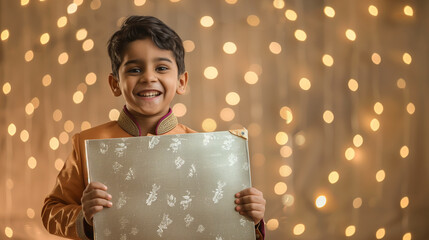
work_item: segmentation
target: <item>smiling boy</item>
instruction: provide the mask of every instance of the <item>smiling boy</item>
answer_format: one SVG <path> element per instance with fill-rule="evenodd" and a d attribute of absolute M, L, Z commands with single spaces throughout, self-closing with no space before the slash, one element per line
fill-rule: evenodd
<path fill-rule="evenodd" d="M 59 174 L 54 189 L 46 198 L 42 211 L 42 219 L 45 227 L 50 233 L 69 238 L 78 239 L 93 239 L 92 221 L 94 215 L 105 207 L 112 207 L 112 197 L 104 184 L 97 182 L 88 182 L 84 141 L 90 139 L 116 138 L 138 136 L 193 133 L 193 130 L 179 123 L 171 110 L 170 105 L 175 95 L 185 93 L 188 80 L 188 74 L 185 70 L 184 61 L 184 51 L 181 39 L 175 32 L 157 18 L 142 16 L 132 16 L 126 19 L 120 30 L 114 33 L 109 41 L 108 51 L 112 66 L 112 72 L 109 76 L 109 83 L 114 96 L 123 96 L 125 105 L 117 121 L 113 121 L 78 133 L 73 138 L 73 150 Z M 264 238 L 264 227 L 263 220 L 265 209 L 265 200 L 261 192 L 253 187 L 243 190 L 235 195 L 236 211 L 240 214 L 248 217 L 254 221 L 257 239 Z"/>

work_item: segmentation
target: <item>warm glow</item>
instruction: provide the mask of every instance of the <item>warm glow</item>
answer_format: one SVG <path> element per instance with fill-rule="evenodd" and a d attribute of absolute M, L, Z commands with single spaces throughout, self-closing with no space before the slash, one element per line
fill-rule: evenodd
<path fill-rule="evenodd" d="M 88 39 L 84 41 L 82 45 L 83 50 L 86 51 L 90 51 L 94 46 L 94 41 L 92 39 Z"/>
<path fill-rule="evenodd" d="M 87 85 L 84 83 L 79 83 L 77 87 L 77 91 L 78 90 L 85 94 L 87 90 Z"/>
<path fill-rule="evenodd" d="M 378 102 L 374 104 L 374 112 L 379 115 L 381 115 L 384 109 L 383 105 L 379 102 Z"/>
<path fill-rule="evenodd" d="M 304 233 L 305 229 L 305 225 L 303 224 L 298 224 L 294 226 L 293 230 L 293 234 L 296 235 L 300 235 Z"/>
<path fill-rule="evenodd" d="M 332 7 L 328 6 L 327 5 L 324 9 L 324 12 L 327 17 L 333 18 L 335 15 L 335 11 Z"/>
<path fill-rule="evenodd" d="M 356 208 L 360 208 L 362 205 L 362 199 L 358 197 L 359 198 L 355 198 L 353 201 L 353 207 Z"/>
<path fill-rule="evenodd" d="M 350 90 L 354 92 L 358 90 L 359 85 L 357 81 L 354 79 L 350 79 L 348 82 L 348 86 Z"/>
<path fill-rule="evenodd" d="M 408 5 L 406 5 L 403 10 L 405 15 L 409 16 L 413 16 L 414 13 L 413 8 Z"/>
<path fill-rule="evenodd" d="M 282 50 L 282 48 L 280 44 L 276 42 L 271 42 L 269 46 L 270 51 L 274 54 L 279 54 Z"/>
<path fill-rule="evenodd" d="M 352 148 L 350 147 L 346 149 L 345 154 L 346 159 L 350 161 L 351 160 L 355 158 L 355 150 Z"/>
<path fill-rule="evenodd" d="M 11 238 L 13 237 L 13 232 L 12 228 L 8 227 L 5 227 L 5 233 L 6 237 Z"/>
<path fill-rule="evenodd" d="M 40 104 L 40 103 L 39 99 L 36 97 L 34 97 L 31 101 L 31 102 L 33 105 L 36 110 L 39 106 Z"/>
<path fill-rule="evenodd" d="M 223 51 L 228 54 L 234 54 L 237 50 L 237 45 L 236 47 L 235 43 L 231 42 L 226 42 L 223 46 Z"/>
<path fill-rule="evenodd" d="M 300 41 L 305 41 L 307 37 L 307 34 L 305 33 L 306 32 L 300 29 L 299 29 L 295 31 L 295 35 L 294 33 L 296 39 Z"/>
<path fill-rule="evenodd" d="M 78 6 L 82 5 L 83 1 L 84 0 L 73 0 L 74 3 Z M 43 1 L 45 0 L 41 0 Z"/>
<path fill-rule="evenodd" d="M 134 0 L 135 7 L 136 6 L 143 6 L 146 2 L 146 0 Z"/>
<path fill-rule="evenodd" d="M 64 130 L 69 133 L 73 131 L 74 127 L 74 125 L 73 121 L 69 120 L 67 120 L 64 124 Z"/>
<path fill-rule="evenodd" d="M 345 33 L 346 36 L 348 40 L 353 41 L 357 40 L 356 39 L 356 33 L 351 29 L 347 29 Z"/>
<path fill-rule="evenodd" d="M 275 184 L 274 190 L 275 194 L 279 195 L 283 195 L 287 191 L 287 187 L 286 183 L 282 182 L 279 182 Z"/>
<path fill-rule="evenodd" d="M 195 45 L 193 41 L 189 40 L 185 40 L 184 42 L 183 40 L 183 45 L 186 52 L 191 52 L 195 49 Z"/>
<path fill-rule="evenodd" d="M 60 28 L 64 27 L 67 23 L 67 17 L 65 16 L 60 17 L 57 21 L 57 25 L 59 29 Z"/>
<path fill-rule="evenodd" d="M 53 112 L 53 120 L 57 122 L 61 120 L 62 118 L 62 114 L 61 110 L 57 109 Z"/>
<path fill-rule="evenodd" d="M 292 174 L 292 170 L 290 166 L 286 165 L 282 165 L 279 169 L 279 174 L 283 177 L 287 177 L 291 175 Z"/>
<path fill-rule="evenodd" d="M 200 23 L 203 27 L 207 27 L 207 28 L 212 26 L 214 23 L 214 21 L 212 17 L 210 16 L 204 16 L 200 19 Z"/>
<path fill-rule="evenodd" d="M 215 79 L 218 75 L 218 70 L 214 67 L 212 66 L 208 66 L 210 67 L 205 68 L 204 72 L 204 76 L 208 79 Z"/>
<path fill-rule="evenodd" d="M 32 59 L 33 61 L 34 56 L 34 52 L 32 50 L 28 50 L 25 54 L 24 59 L 25 57 L 25 61 L 30 62 Z"/>
<path fill-rule="evenodd" d="M 293 118 L 292 110 L 288 107 L 285 106 L 280 109 L 280 114 L 281 118 L 282 118 L 287 121 L 285 122 L 288 124 L 292 122 Z"/>
<path fill-rule="evenodd" d="M 251 26 L 255 27 L 259 25 L 260 24 L 260 20 L 258 16 L 254 15 L 249 15 L 247 18 L 247 23 Z"/>
<path fill-rule="evenodd" d="M 400 151 L 400 155 L 402 158 L 406 158 L 409 154 L 409 150 L 408 146 L 405 145 L 401 147 Z"/>
<path fill-rule="evenodd" d="M 76 39 L 80 41 L 85 39 L 86 38 L 88 33 L 86 29 L 84 28 L 80 29 L 76 32 Z"/>
<path fill-rule="evenodd" d="M 25 6 L 28 5 L 29 1 L 30 0 L 21 0 L 21 6 Z"/>
<path fill-rule="evenodd" d="M 397 87 L 401 89 L 404 89 L 406 86 L 406 82 L 403 78 L 399 78 L 397 81 Z"/>
<path fill-rule="evenodd" d="M 353 143 L 355 146 L 356 147 L 360 147 L 363 143 L 363 137 L 360 135 L 358 134 L 354 136 L 353 139 Z"/>
<path fill-rule="evenodd" d="M 68 133 L 63 131 L 63 132 L 60 133 L 59 138 L 60 143 L 65 144 L 69 141 L 69 137 Z"/>
<path fill-rule="evenodd" d="M 370 125 L 370 126 L 373 131 L 377 131 L 379 129 L 380 125 L 379 121 L 377 121 L 379 120 L 375 118 L 371 120 Z"/>
<path fill-rule="evenodd" d="M 50 35 L 47 33 L 45 33 L 41 35 L 40 40 L 41 44 L 43 45 L 48 43 L 50 39 Z"/>
<path fill-rule="evenodd" d="M 100 8 L 101 6 L 101 1 L 99 0 L 92 0 L 90 4 L 90 8 L 93 10 L 96 10 Z"/>
<path fill-rule="evenodd" d="M 347 227 L 345 231 L 345 235 L 348 237 L 353 236 L 355 233 L 356 229 L 354 225 L 351 225 Z"/>
<path fill-rule="evenodd" d="M 305 136 L 303 132 L 298 132 L 295 136 L 295 142 L 298 146 L 302 146 L 304 145 L 306 140 Z"/>
<path fill-rule="evenodd" d="M 272 231 L 276 230 L 279 226 L 279 223 L 277 219 L 271 219 L 266 223 L 267 225 L 267 229 L 271 231 Z"/>
<path fill-rule="evenodd" d="M 173 106 L 172 110 L 175 116 L 179 117 L 183 117 L 186 114 L 187 110 L 186 105 L 182 103 L 177 103 Z"/>
<path fill-rule="evenodd" d="M 228 122 L 233 120 L 235 116 L 235 113 L 233 109 L 229 108 L 223 108 L 220 112 L 220 118 L 224 121 Z"/>
<path fill-rule="evenodd" d="M 285 4 L 284 0 L 273 0 L 273 6 L 278 9 L 280 9 L 284 8 Z"/>
<path fill-rule="evenodd" d="M 67 8 L 67 12 L 68 14 L 72 14 L 76 12 L 77 10 L 77 6 L 78 8 L 77 4 L 73 3 L 71 3 Z"/>
<path fill-rule="evenodd" d="M 11 92 L 11 88 L 12 88 L 10 83 L 9 82 L 5 82 L 7 83 L 4 83 L 2 89 L 4 94 L 6 95 L 10 93 Z"/>
<path fill-rule="evenodd" d="M 288 20 L 292 21 L 296 21 L 298 16 L 297 15 L 295 11 L 290 9 L 289 9 L 285 11 L 285 16 Z"/>
<path fill-rule="evenodd" d="M 54 150 L 58 149 L 59 145 L 59 142 L 57 138 L 56 137 L 52 137 L 49 142 L 49 145 L 52 150 Z"/>
<path fill-rule="evenodd" d="M 404 53 L 402 58 L 404 63 L 409 65 L 410 63 L 411 65 L 412 59 L 412 58 L 410 54 L 408 53 Z"/>
<path fill-rule="evenodd" d="M 327 54 L 325 54 L 324 56 L 323 54 L 322 61 L 325 66 L 331 67 L 334 63 L 334 61 L 333 57 Z"/>
<path fill-rule="evenodd" d="M 293 151 L 292 152 L 292 148 L 290 146 L 284 145 L 286 146 L 281 147 L 280 152 L 281 156 L 285 158 L 287 158 L 291 156 Z"/>
<path fill-rule="evenodd" d="M 6 29 L 2 31 L 1 34 L 1 40 L 4 41 L 8 39 L 10 34 L 9 35 L 9 31 L 10 30 Z"/>
<path fill-rule="evenodd" d="M 383 170 L 379 170 L 376 174 L 376 179 L 379 183 L 380 182 L 384 181 L 385 177 L 385 171 Z"/>
<path fill-rule="evenodd" d="M 10 136 L 14 136 L 16 132 L 16 128 L 15 124 L 11 123 L 8 127 L 8 132 Z"/>
<path fill-rule="evenodd" d="M 412 234 L 408 232 L 409 233 L 405 233 L 403 236 L 402 240 L 411 240 L 412 238 Z"/>
<path fill-rule="evenodd" d="M 34 157 L 30 157 L 27 162 L 27 164 L 30 169 L 34 169 L 37 165 L 37 161 Z"/>
<path fill-rule="evenodd" d="M 211 132 L 216 130 L 217 126 L 217 124 L 215 120 L 210 118 L 205 119 L 202 123 L 202 129 L 206 132 Z"/>
<path fill-rule="evenodd" d="M 60 65 L 67 63 L 69 57 L 67 53 L 65 52 L 64 52 L 59 55 L 58 60 L 59 64 L 62 64 Z"/>
<path fill-rule="evenodd" d="M 379 65 L 381 62 L 381 56 L 377 53 L 373 53 L 371 57 L 372 62 L 377 65 Z"/>
<path fill-rule="evenodd" d="M 50 85 L 52 81 L 52 79 L 50 75 L 48 74 L 47 74 L 43 76 L 42 81 L 42 85 L 46 87 Z"/>
<path fill-rule="evenodd" d="M 81 131 L 87 130 L 87 129 L 91 128 L 91 124 L 87 121 L 83 121 L 81 125 Z"/>
<path fill-rule="evenodd" d="M 384 238 L 385 234 L 385 229 L 383 228 L 379 228 L 376 232 L 376 237 L 377 239 L 381 239 Z"/>
<path fill-rule="evenodd" d="M 226 3 L 231 4 L 236 4 L 238 0 L 225 0 Z"/>
<path fill-rule="evenodd" d="M 328 179 L 331 184 L 336 184 L 334 183 L 338 182 L 339 178 L 339 173 L 335 171 L 333 171 L 329 174 Z"/>
<path fill-rule="evenodd" d="M 245 73 L 244 78 L 245 82 L 252 85 L 253 84 L 257 83 L 259 79 L 258 80 L 258 76 L 257 73 L 256 73 L 252 71 L 249 71 Z"/>
<path fill-rule="evenodd" d="M 378 14 L 378 10 L 376 6 L 372 5 L 371 4 L 368 8 L 369 13 L 373 16 L 377 16 Z"/>
<path fill-rule="evenodd" d="M 225 98 L 226 102 L 230 105 L 237 105 L 240 101 L 240 97 L 238 93 L 234 92 L 229 92 L 226 96 Z"/>
<path fill-rule="evenodd" d="M 326 110 L 323 115 L 323 118 L 325 122 L 329 124 L 333 122 L 334 118 L 334 114 L 329 110 Z"/>
<path fill-rule="evenodd" d="M 25 111 L 27 115 L 29 115 L 33 114 L 35 109 L 33 104 L 32 103 L 28 103 L 25 108 Z"/>
<path fill-rule="evenodd" d="M 294 204 L 294 200 L 295 200 L 293 195 L 289 194 L 286 194 L 282 196 L 282 204 L 288 207 L 292 206 Z"/>
<path fill-rule="evenodd" d="M 326 196 L 322 195 L 320 196 L 318 196 L 315 201 L 315 205 L 317 208 L 321 208 L 325 206 L 327 202 L 327 200 Z"/>
<path fill-rule="evenodd" d="M 409 204 L 409 198 L 406 196 L 402 198 L 400 202 L 401 209 L 402 208 L 406 208 Z"/>
<path fill-rule="evenodd" d="M 73 95 L 73 101 L 75 104 L 79 104 L 83 101 L 84 97 L 84 96 L 83 92 L 79 91 L 76 91 Z"/>
<path fill-rule="evenodd" d="M 97 82 L 97 77 L 95 73 L 91 72 L 87 74 L 85 78 L 85 81 L 87 85 L 91 85 L 95 84 L 96 80 Z"/>
<path fill-rule="evenodd" d="M 109 119 L 112 121 L 116 121 L 119 117 L 120 113 L 119 110 L 115 109 L 111 109 L 109 112 Z"/>
<path fill-rule="evenodd" d="M 22 130 L 20 134 L 21 141 L 26 142 L 27 142 L 29 138 L 29 134 L 27 130 Z"/>
<path fill-rule="evenodd" d="M 406 108 L 408 113 L 411 115 L 414 114 L 415 110 L 415 106 L 414 104 L 410 102 L 411 103 L 408 103 Z"/>
<path fill-rule="evenodd" d="M 33 219 L 35 216 L 35 212 L 32 208 L 28 208 L 27 211 L 27 217 L 31 219 Z"/>
<path fill-rule="evenodd" d="M 281 145 L 285 145 L 288 141 L 288 137 L 287 133 L 283 132 L 278 132 L 276 135 L 275 139 L 276 139 L 277 144 Z"/>
<path fill-rule="evenodd" d="M 309 79 L 305 78 L 301 78 L 299 82 L 299 84 L 301 88 L 302 89 L 306 91 L 310 89 L 311 87 L 311 83 Z"/>
<path fill-rule="evenodd" d="M 64 164 L 64 162 L 61 158 L 57 158 L 59 159 L 56 159 L 54 165 L 56 170 L 59 171 L 63 168 Z"/>

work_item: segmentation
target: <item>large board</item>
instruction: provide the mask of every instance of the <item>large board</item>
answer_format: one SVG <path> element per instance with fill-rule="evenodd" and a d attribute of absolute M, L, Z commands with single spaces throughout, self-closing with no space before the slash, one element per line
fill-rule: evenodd
<path fill-rule="evenodd" d="M 253 222 L 235 212 L 234 194 L 251 186 L 249 157 L 248 156 L 247 130 L 242 130 L 202 133 L 91 140 L 86 140 L 86 149 L 89 181 L 105 183 L 112 198 L 113 207 L 105 208 L 94 216 L 94 232 L 96 240 L 113 239 L 117 240 L 142 239 L 193 239 L 234 240 L 255 239 L 255 232 Z"/>

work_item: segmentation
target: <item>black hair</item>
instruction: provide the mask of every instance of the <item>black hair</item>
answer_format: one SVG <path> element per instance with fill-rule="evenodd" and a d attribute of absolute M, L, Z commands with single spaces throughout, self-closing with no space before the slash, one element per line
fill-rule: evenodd
<path fill-rule="evenodd" d="M 108 52 L 111 62 L 112 72 L 114 76 L 119 77 L 118 71 L 123 59 L 124 50 L 129 43 L 136 40 L 150 38 L 158 48 L 172 51 L 175 57 L 179 76 L 185 72 L 184 53 L 184 49 L 182 41 L 178 34 L 159 19 L 151 16 L 129 16 L 122 24 L 121 28 L 112 35 L 108 42 Z"/>

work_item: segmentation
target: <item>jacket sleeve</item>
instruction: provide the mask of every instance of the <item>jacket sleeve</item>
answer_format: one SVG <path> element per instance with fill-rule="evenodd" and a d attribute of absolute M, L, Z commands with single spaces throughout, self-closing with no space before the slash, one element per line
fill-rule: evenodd
<path fill-rule="evenodd" d="M 88 239 L 85 234 L 84 229 L 84 221 L 81 204 L 81 198 L 87 182 L 85 179 L 86 173 L 82 172 L 86 169 L 82 164 L 84 164 L 80 150 L 79 138 L 79 134 L 76 134 L 73 138 L 73 151 L 66 161 L 64 166 L 57 177 L 55 186 L 51 193 L 46 197 L 41 215 L 44 226 L 51 233 L 63 237 L 74 239 Z"/>
<path fill-rule="evenodd" d="M 256 240 L 264 240 L 265 238 L 265 229 L 264 220 L 262 219 L 256 226 L 255 224 L 255 228 Z"/>

